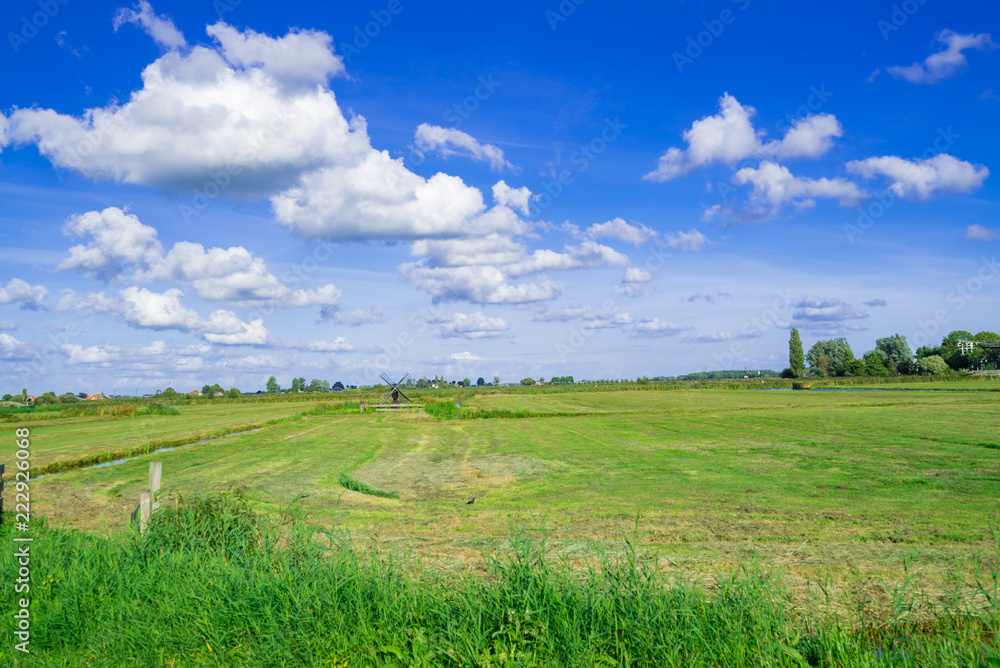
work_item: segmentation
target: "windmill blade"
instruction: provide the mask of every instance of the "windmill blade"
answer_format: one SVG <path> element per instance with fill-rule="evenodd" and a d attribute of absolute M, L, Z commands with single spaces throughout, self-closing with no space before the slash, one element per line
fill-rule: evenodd
<path fill-rule="evenodd" d="M 393 383 L 390 377 L 389 377 L 384 371 L 380 373 L 380 378 L 388 385 L 392 387 Z"/>
<path fill-rule="evenodd" d="M 397 391 L 400 397 L 404 398 L 406 401 L 412 403 L 412 400 L 407 396 L 403 393 L 403 391 L 397 388 Z"/>
<path fill-rule="evenodd" d="M 406 380 L 410 378 L 410 374 L 406 373 L 403 378 L 400 379 L 396 385 L 398 386 L 403 384 L 407 381 Z"/>

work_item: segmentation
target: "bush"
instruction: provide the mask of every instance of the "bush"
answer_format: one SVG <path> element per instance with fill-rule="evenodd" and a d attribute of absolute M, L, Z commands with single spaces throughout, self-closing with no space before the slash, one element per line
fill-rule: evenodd
<path fill-rule="evenodd" d="M 781 378 L 788 379 L 792 379 L 797 377 L 794 371 L 790 368 L 785 368 L 781 373 Z"/>
<path fill-rule="evenodd" d="M 811 388 L 811 384 L 807 382 L 792 382 L 792 390 L 807 390 Z"/>
<path fill-rule="evenodd" d="M 927 375 L 948 375 L 952 372 L 950 368 L 942 357 L 938 355 L 932 355 L 922 358 L 917 362 L 921 373 Z"/>
<path fill-rule="evenodd" d="M 66 404 L 73 404 L 78 402 L 82 399 L 71 393 L 64 393 L 58 397 L 59 403 Z"/>

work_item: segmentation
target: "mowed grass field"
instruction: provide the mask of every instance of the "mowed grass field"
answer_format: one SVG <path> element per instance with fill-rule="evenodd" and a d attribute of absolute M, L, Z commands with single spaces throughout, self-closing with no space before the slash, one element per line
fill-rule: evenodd
<path fill-rule="evenodd" d="M 453 419 L 437 420 L 424 413 L 306 415 L 245 434 L 144 456 L 115 466 L 73 471 L 40 479 L 32 489 L 33 508 L 54 523 L 99 532 L 122 529 L 145 484 L 149 460 L 162 461 L 166 500 L 234 489 L 248 490 L 260 510 L 275 511 L 299 504 L 319 525 L 349 530 L 359 541 L 400 548 L 448 568 L 477 569 L 521 527 L 548 532 L 550 554 L 584 563 L 602 551 L 615 552 L 637 524 L 646 550 L 655 550 L 665 568 L 707 572 L 732 569 L 755 555 L 801 583 L 816 577 L 889 579 L 915 577 L 936 583 L 957 564 L 967 566 L 979 556 L 995 564 L 998 550 L 988 528 L 1000 525 L 1000 392 L 819 392 L 677 389 L 666 391 L 487 393 L 460 397 L 463 410 Z M 179 407 L 182 415 L 110 420 L 80 418 L 32 425 L 33 464 L 118 448 L 123 442 L 189 434 L 311 410 L 317 402 Z M 343 475 L 399 498 L 384 498 L 344 489 Z M 478 412 L 492 415 L 528 410 L 534 417 L 470 419 Z"/>

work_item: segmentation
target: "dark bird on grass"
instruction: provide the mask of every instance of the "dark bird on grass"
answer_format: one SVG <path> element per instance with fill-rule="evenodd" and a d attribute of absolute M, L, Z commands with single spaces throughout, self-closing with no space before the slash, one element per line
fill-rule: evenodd
<path fill-rule="evenodd" d="M 476 499 L 477 498 L 473 497 L 468 501 L 467 500 L 467 505 L 470 505 L 475 503 Z"/>

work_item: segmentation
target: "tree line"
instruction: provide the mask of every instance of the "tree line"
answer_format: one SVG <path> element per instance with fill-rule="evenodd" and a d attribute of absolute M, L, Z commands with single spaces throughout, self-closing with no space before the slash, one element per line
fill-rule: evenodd
<path fill-rule="evenodd" d="M 875 348 L 856 358 L 845 337 L 818 341 L 805 354 L 799 330 L 792 328 L 789 342 L 789 367 L 781 373 L 784 378 L 797 378 L 808 376 L 859 376 L 922 375 L 945 375 L 962 371 L 997 368 L 1000 361 L 1000 350 L 981 347 L 980 343 L 1000 343 L 1000 334 L 984 331 L 974 335 L 968 331 L 956 330 L 945 336 L 940 346 L 922 346 L 914 353 L 903 335 L 897 334 L 875 340 Z"/>

